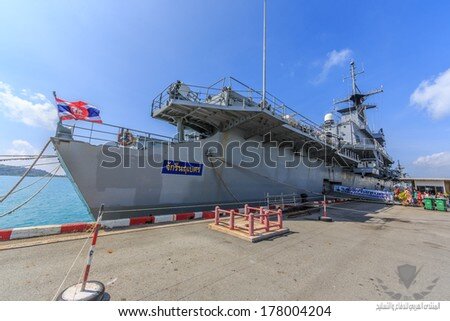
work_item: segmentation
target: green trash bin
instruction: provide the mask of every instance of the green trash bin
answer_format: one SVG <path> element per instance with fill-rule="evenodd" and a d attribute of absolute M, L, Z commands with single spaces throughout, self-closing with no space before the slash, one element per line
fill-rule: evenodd
<path fill-rule="evenodd" d="M 446 201 L 448 201 L 444 198 L 437 198 L 435 201 L 435 209 L 439 211 L 447 211 L 447 206 Z"/>
<path fill-rule="evenodd" d="M 424 208 L 427 210 L 434 210 L 434 199 L 432 198 L 424 198 Z"/>

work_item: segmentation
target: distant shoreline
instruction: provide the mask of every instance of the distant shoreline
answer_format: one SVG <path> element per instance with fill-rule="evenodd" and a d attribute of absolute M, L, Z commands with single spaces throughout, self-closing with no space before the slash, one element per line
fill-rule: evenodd
<path fill-rule="evenodd" d="M 21 175 L 17 174 L 5 174 L 1 173 L 0 176 L 1 177 L 20 177 L 24 174 Z M 67 178 L 67 175 L 55 175 L 54 178 Z M 28 174 L 27 177 L 42 177 L 46 175 L 34 175 Z"/>
<path fill-rule="evenodd" d="M 22 166 L 15 166 L 0 164 L 0 176 L 22 176 L 27 170 L 28 169 Z M 28 174 L 26 175 L 29 177 L 40 177 L 49 175 L 50 173 L 46 171 L 45 170 L 32 168 Z M 56 175 L 53 177 L 66 177 L 66 175 Z"/>

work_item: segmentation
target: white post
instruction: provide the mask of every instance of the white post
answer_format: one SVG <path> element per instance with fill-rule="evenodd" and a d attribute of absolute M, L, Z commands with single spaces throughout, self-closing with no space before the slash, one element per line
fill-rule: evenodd
<path fill-rule="evenodd" d="M 92 263 L 94 253 L 98 236 L 99 230 L 101 226 L 102 216 L 103 216 L 104 204 L 102 204 L 99 210 L 99 212 L 97 220 L 95 224 L 94 231 L 92 238 L 92 241 L 87 260 L 83 276 L 83 279 L 80 292 L 84 292 L 85 290 L 89 275 L 90 270 Z"/>

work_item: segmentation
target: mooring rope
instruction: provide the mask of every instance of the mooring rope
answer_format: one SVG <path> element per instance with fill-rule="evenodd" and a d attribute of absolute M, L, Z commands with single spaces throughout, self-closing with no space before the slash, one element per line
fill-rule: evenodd
<path fill-rule="evenodd" d="M 0 215 L 0 218 L 4 217 L 14 212 L 19 209 L 25 205 L 40 193 L 50 182 L 56 174 L 60 167 L 61 166 L 58 166 L 46 183 L 36 192 L 29 198 L 26 201 L 12 209 L 12 210 L 6 212 Z M 10 191 L 10 193 L 6 195 L 8 195 L 12 194 L 12 191 Z"/>
<path fill-rule="evenodd" d="M 56 292 L 52 299 L 52 301 L 55 301 L 58 296 L 70 273 L 74 267 L 82 252 L 88 242 L 89 238 L 90 239 L 94 232 L 94 228 L 92 226 L 90 230 L 86 231 L 89 232 L 89 233 L 82 246 L 80 250 L 72 263 Z"/>
<path fill-rule="evenodd" d="M 268 176 L 260 174 L 256 172 L 252 171 L 247 168 L 243 168 L 242 166 L 231 164 L 232 165 L 244 170 L 247 169 L 251 173 L 262 177 L 283 185 L 307 192 L 311 194 L 317 195 L 317 198 L 322 197 L 323 197 L 324 194 L 312 191 L 305 188 L 299 188 L 295 186 L 288 183 L 282 182 Z M 355 200 L 363 202 L 381 204 L 386 204 L 388 205 L 392 203 L 374 200 L 363 199 L 343 194 L 345 195 L 341 196 L 326 195 L 326 198 L 338 199 L 344 197 L 350 198 L 353 200 Z M 227 163 L 224 159 L 218 158 L 216 158 L 229 165 L 231 163 Z M 311 198 L 315 198 L 313 197 L 308 197 Z M 288 196 L 290 195 L 285 195 Z"/>
<path fill-rule="evenodd" d="M 19 161 L 32 160 L 33 160 L 37 157 L 34 155 L 27 156 L 17 155 L 0 155 L 0 157 L 9 157 L 0 159 L 0 162 Z M 55 158 L 58 156 L 54 155 L 43 155 L 39 158 L 43 159 L 50 158 Z"/>
<path fill-rule="evenodd" d="M 213 169 L 216 175 L 219 179 L 222 184 L 230 195 L 232 196 L 235 201 L 239 202 L 239 200 L 232 192 L 224 181 L 221 175 L 217 170 L 215 166 L 213 165 Z M 214 163 L 210 163 L 212 164 Z"/>
<path fill-rule="evenodd" d="M 284 182 L 278 180 L 268 176 L 252 171 L 248 168 L 244 168 L 244 167 L 227 162 L 224 158 L 218 157 L 212 157 L 210 158 L 215 158 L 224 163 L 230 166 L 235 166 L 240 169 L 245 170 L 246 170 L 250 173 L 264 178 L 274 182 L 278 184 L 284 185 L 294 189 L 306 192 L 312 194 L 317 195 L 317 197 L 308 197 L 311 198 L 322 198 L 323 194 L 309 190 L 305 188 L 300 188 L 294 185 Z M 342 196 L 337 196 L 328 195 L 325 197 L 329 198 L 336 199 L 342 198 Z M 288 198 L 289 194 L 285 196 Z"/>
<path fill-rule="evenodd" d="M 34 167 L 41 166 L 56 164 L 60 164 L 60 162 L 58 161 L 54 162 L 40 163 L 34 165 Z"/>
<path fill-rule="evenodd" d="M 42 150 L 41 151 L 35 159 L 31 165 L 25 172 L 21 177 L 17 183 L 7 192 L 5 196 L 0 199 L 0 203 L 7 199 L 9 195 L 11 195 L 14 190 L 15 190 L 28 174 L 34 166 L 38 161 L 45 151 L 49 145 L 51 141 L 50 139 L 49 139 Z"/>
<path fill-rule="evenodd" d="M 46 175 L 40 177 L 36 180 L 28 185 L 27 185 L 12 192 L 11 195 L 23 190 L 34 185 L 45 178 L 51 175 L 56 169 L 56 168 L 54 169 L 46 174 Z M 2 197 L 1 195 L 0 198 Z"/>

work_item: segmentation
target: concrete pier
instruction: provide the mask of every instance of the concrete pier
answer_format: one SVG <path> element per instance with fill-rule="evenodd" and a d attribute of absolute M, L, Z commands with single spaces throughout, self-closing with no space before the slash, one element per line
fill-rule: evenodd
<path fill-rule="evenodd" d="M 208 229 L 208 221 L 173 224 L 167 227 L 153 227 L 100 234 L 90 277 L 104 283 L 112 300 L 391 300 L 388 291 L 411 296 L 434 284 L 423 300 L 450 300 L 450 214 L 400 206 L 388 207 L 383 205 L 366 203 L 342 203 L 328 206 L 328 212 L 335 222 L 326 225 L 316 219 L 320 213 L 286 219 L 283 223 L 292 232 L 287 235 L 254 244 Z M 20 240 L 3 242 L 0 252 L 0 300 L 51 300 L 83 243 L 84 239 L 68 239 L 40 246 Z M 399 279 L 398 268 L 406 264 L 419 270 L 413 284 L 407 289 Z M 77 283 L 83 268 L 86 255 L 82 255 L 66 282 L 67 286 Z M 50 236 L 47 240 L 54 241 L 60 236 Z M 39 238 L 44 244 L 45 238 Z"/>

